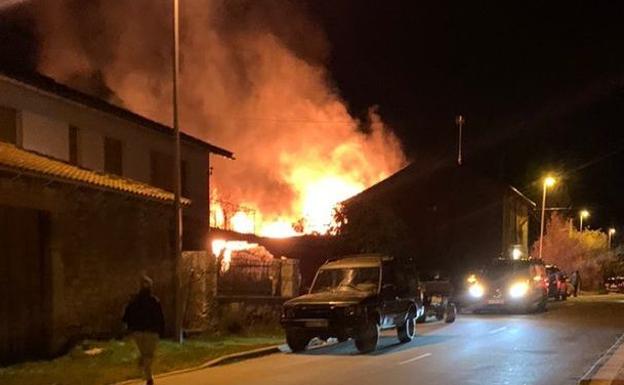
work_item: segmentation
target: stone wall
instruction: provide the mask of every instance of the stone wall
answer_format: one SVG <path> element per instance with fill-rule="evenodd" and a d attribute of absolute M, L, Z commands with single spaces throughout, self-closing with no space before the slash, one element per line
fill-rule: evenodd
<path fill-rule="evenodd" d="M 218 310 L 217 314 L 219 327 L 224 331 L 235 332 L 239 329 L 250 328 L 269 325 L 277 325 L 279 321 L 282 310 L 282 305 L 288 299 L 283 297 L 259 296 L 218 296 L 217 299 Z"/>
<path fill-rule="evenodd" d="M 46 272 L 44 278 L 48 287 L 46 301 L 49 314 L 45 315 L 47 325 L 48 353 L 57 353 L 82 338 L 107 337 L 118 335 L 121 331 L 121 318 L 124 306 L 137 289 L 140 273 L 146 273 L 154 279 L 154 292 L 161 300 L 165 314 L 167 329 L 172 332 L 174 320 L 174 304 L 173 275 L 175 270 L 173 248 L 173 211 L 170 205 L 140 199 L 114 192 L 108 192 L 4 172 L 0 176 L 0 204 L 11 206 L 34 208 L 47 213 L 49 218 L 49 232 L 46 236 Z"/>
<path fill-rule="evenodd" d="M 216 324 L 216 317 L 213 316 L 216 312 L 216 259 L 205 251 L 183 251 L 182 284 L 183 309 L 184 319 L 184 329 L 190 331 L 200 331 L 214 328 Z"/>
<path fill-rule="evenodd" d="M 63 267 L 63 301 L 65 310 L 59 322 L 69 329 L 68 334 L 76 336 L 107 336 L 120 331 L 119 319 L 125 304 L 138 287 L 139 276 L 144 272 L 154 280 L 154 292 L 161 299 L 169 331 L 173 325 L 173 295 L 172 280 L 175 269 L 172 241 L 172 209 L 168 206 L 151 204 L 110 194 L 83 194 L 65 201 L 66 208 L 52 216 L 52 256 L 60 259 Z"/>
<path fill-rule="evenodd" d="M 283 302 L 288 299 L 298 295 L 300 282 L 299 264 L 298 260 L 283 258 L 273 260 L 274 265 L 278 266 L 275 270 L 280 272 L 280 279 L 276 280 L 281 286 L 279 291 L 280 295 L 273 296 L 265 295 L 220 295 L 217 286 L 218 281 L 217 276 L 218 271 L 216 257 L 211 253 L 204 251 L 184 251 L 183 259 L 182 277 L 184 305 L 184 329 L 191 332 L 227 327 L 228 324 L 237 322 L 246 326 L 275 323 L 279 320 Z"/>

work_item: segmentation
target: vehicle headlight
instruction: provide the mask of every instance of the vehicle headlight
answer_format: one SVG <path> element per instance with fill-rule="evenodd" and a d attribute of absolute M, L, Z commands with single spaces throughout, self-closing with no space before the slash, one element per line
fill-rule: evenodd
<path fill-rule="evenodd" d="M 469 288 L 469 293 L 472 297 L 477 298 L 481 298 L 484 294 L 484 290 L 485 292 L 483 285 L 482 285 L 478 283 L 473 283 Z"/>
<path fill-rule="evenodd" d="M 509 295 L 513 298 L 520 298 L 526 295 L 529 289 L 529 286 L 527 282 L 517 282 L 512 284 L 509 288 Z"/>

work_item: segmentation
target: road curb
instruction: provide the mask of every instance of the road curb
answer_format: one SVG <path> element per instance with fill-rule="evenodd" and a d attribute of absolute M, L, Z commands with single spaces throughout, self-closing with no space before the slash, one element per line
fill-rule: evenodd
<path fill-rule="evenodd" d="M 579 385 L 624 385 L 624 335 L 621 335 L 616 341 L 588 371 L 579 381 Z"/>
<path fill-rule="evenodd" d="M 235 353 L 223 356 L 210 361 L 198 367 L 198 369 L 212 367 L 238 361 L 255 358 L 263 356 L 282 352 L 287 351 L 286 345 L 276 345 L 274 346 L 266 347 L 238 353 Z"/>
<path fill-rule="evenodd" d="M 206 362 L 197 366 L 159 374 L 154 376 L 154 379 L 158 379 L 180 374 L 186 373 L 235 362 L 264 356 L 277 353 L 288 351 L 287 345 L 283 344 L 281 345 L 277 345 L 255 349 L 247 351 L 225 355 Z M 116 383 L 113 385 L 124 385 L 141 384 L 145 381 L 138 379 L 132 379 Z"/>

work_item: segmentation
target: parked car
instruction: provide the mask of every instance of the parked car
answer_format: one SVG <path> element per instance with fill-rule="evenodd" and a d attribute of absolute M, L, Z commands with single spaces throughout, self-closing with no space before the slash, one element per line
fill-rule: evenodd
<path fill-rule="evenodd" d="M 455 322 L 457 310 L 453 298 L 454 289 L 449 277 L 442 272 L 438 271 L 424 272 L 419 273 L 419 282 L 421 286 L 423 294 L 423 299 L 424 311 L 422 316 L 417 319 L 418 324 L 426 321 L 428 317 L 434 317 L 439 321 L 443 320 L 447 323 Z"/>
<path fill-rule="evenodd" d="M 624 293 L 624 276 L 612 276 L 614 277 L 610 277 L 605 280 L 605 287 L 606 291 L 611 292 L 620 293 Z"/>
<path fill-rule="evenodd" d="M 333 337 L 341 341 L 353 338 L 357 349 L 363 353 L 370 352 L 376 349 L 380 330 L 395 328 L 400 342 L 405 343 L 414 339 L 416 319 L 424 312 L 416 276 L 409 274 L 390 257 L 372 254 L 350 256 L 326 262 L 317 272 L 308 294 L 287 301 L 284 305 L 281 322 L 286 334 L 287 343 L 293 352 L 303 351 L 313 337 L 324 339 Z"/>
<path fill-rule="evenodd" d="M 545 268 L 548 279 L 547 283 L 548 293 L 548 297 L 553 298 L 557 300 L 566 300 L 570 293 L 567 275 L 563 272 L 555 265 L 546 265 Z"/>
<path fill-rule="evenodd" d="M 465 309 L 480 312 L 493 309 L 501 309 L 524 312 L 539 311 L 545 311 L 548 297 L 547 288 L 547 278 L 544 264 L 541 260 L 531 259 L 516 260 L 508 259 L 497 259 L 481 271 L 468 277 L 465 291 L 461 302 Z"/>

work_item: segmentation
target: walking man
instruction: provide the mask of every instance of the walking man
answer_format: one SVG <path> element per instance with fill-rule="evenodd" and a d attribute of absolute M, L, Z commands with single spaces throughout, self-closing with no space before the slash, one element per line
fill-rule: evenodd
<path fill-rule="evenodd" d="M 576 298 L 580 291 L 581 279 L 580 274 L 578 270 L 577 270 L 573 272 L 570 280 L 573 287 L 573 296 Z"/>
<path fill-rule="evenodd" d="M 146 276 L 142 276 L 141 278 L 139 291 L 127 305 L 123 317 L 123 321 L 127 326 L 130 331 L 140 353 L 139 364 L 142 370 L 147 385 L 151 385 L 154 383 L 152 373 L 152 365 L 155 351 L 160 337 L 164 331 L 164 318 L 160 301 L 152 293 L 152 280 Z"/>

